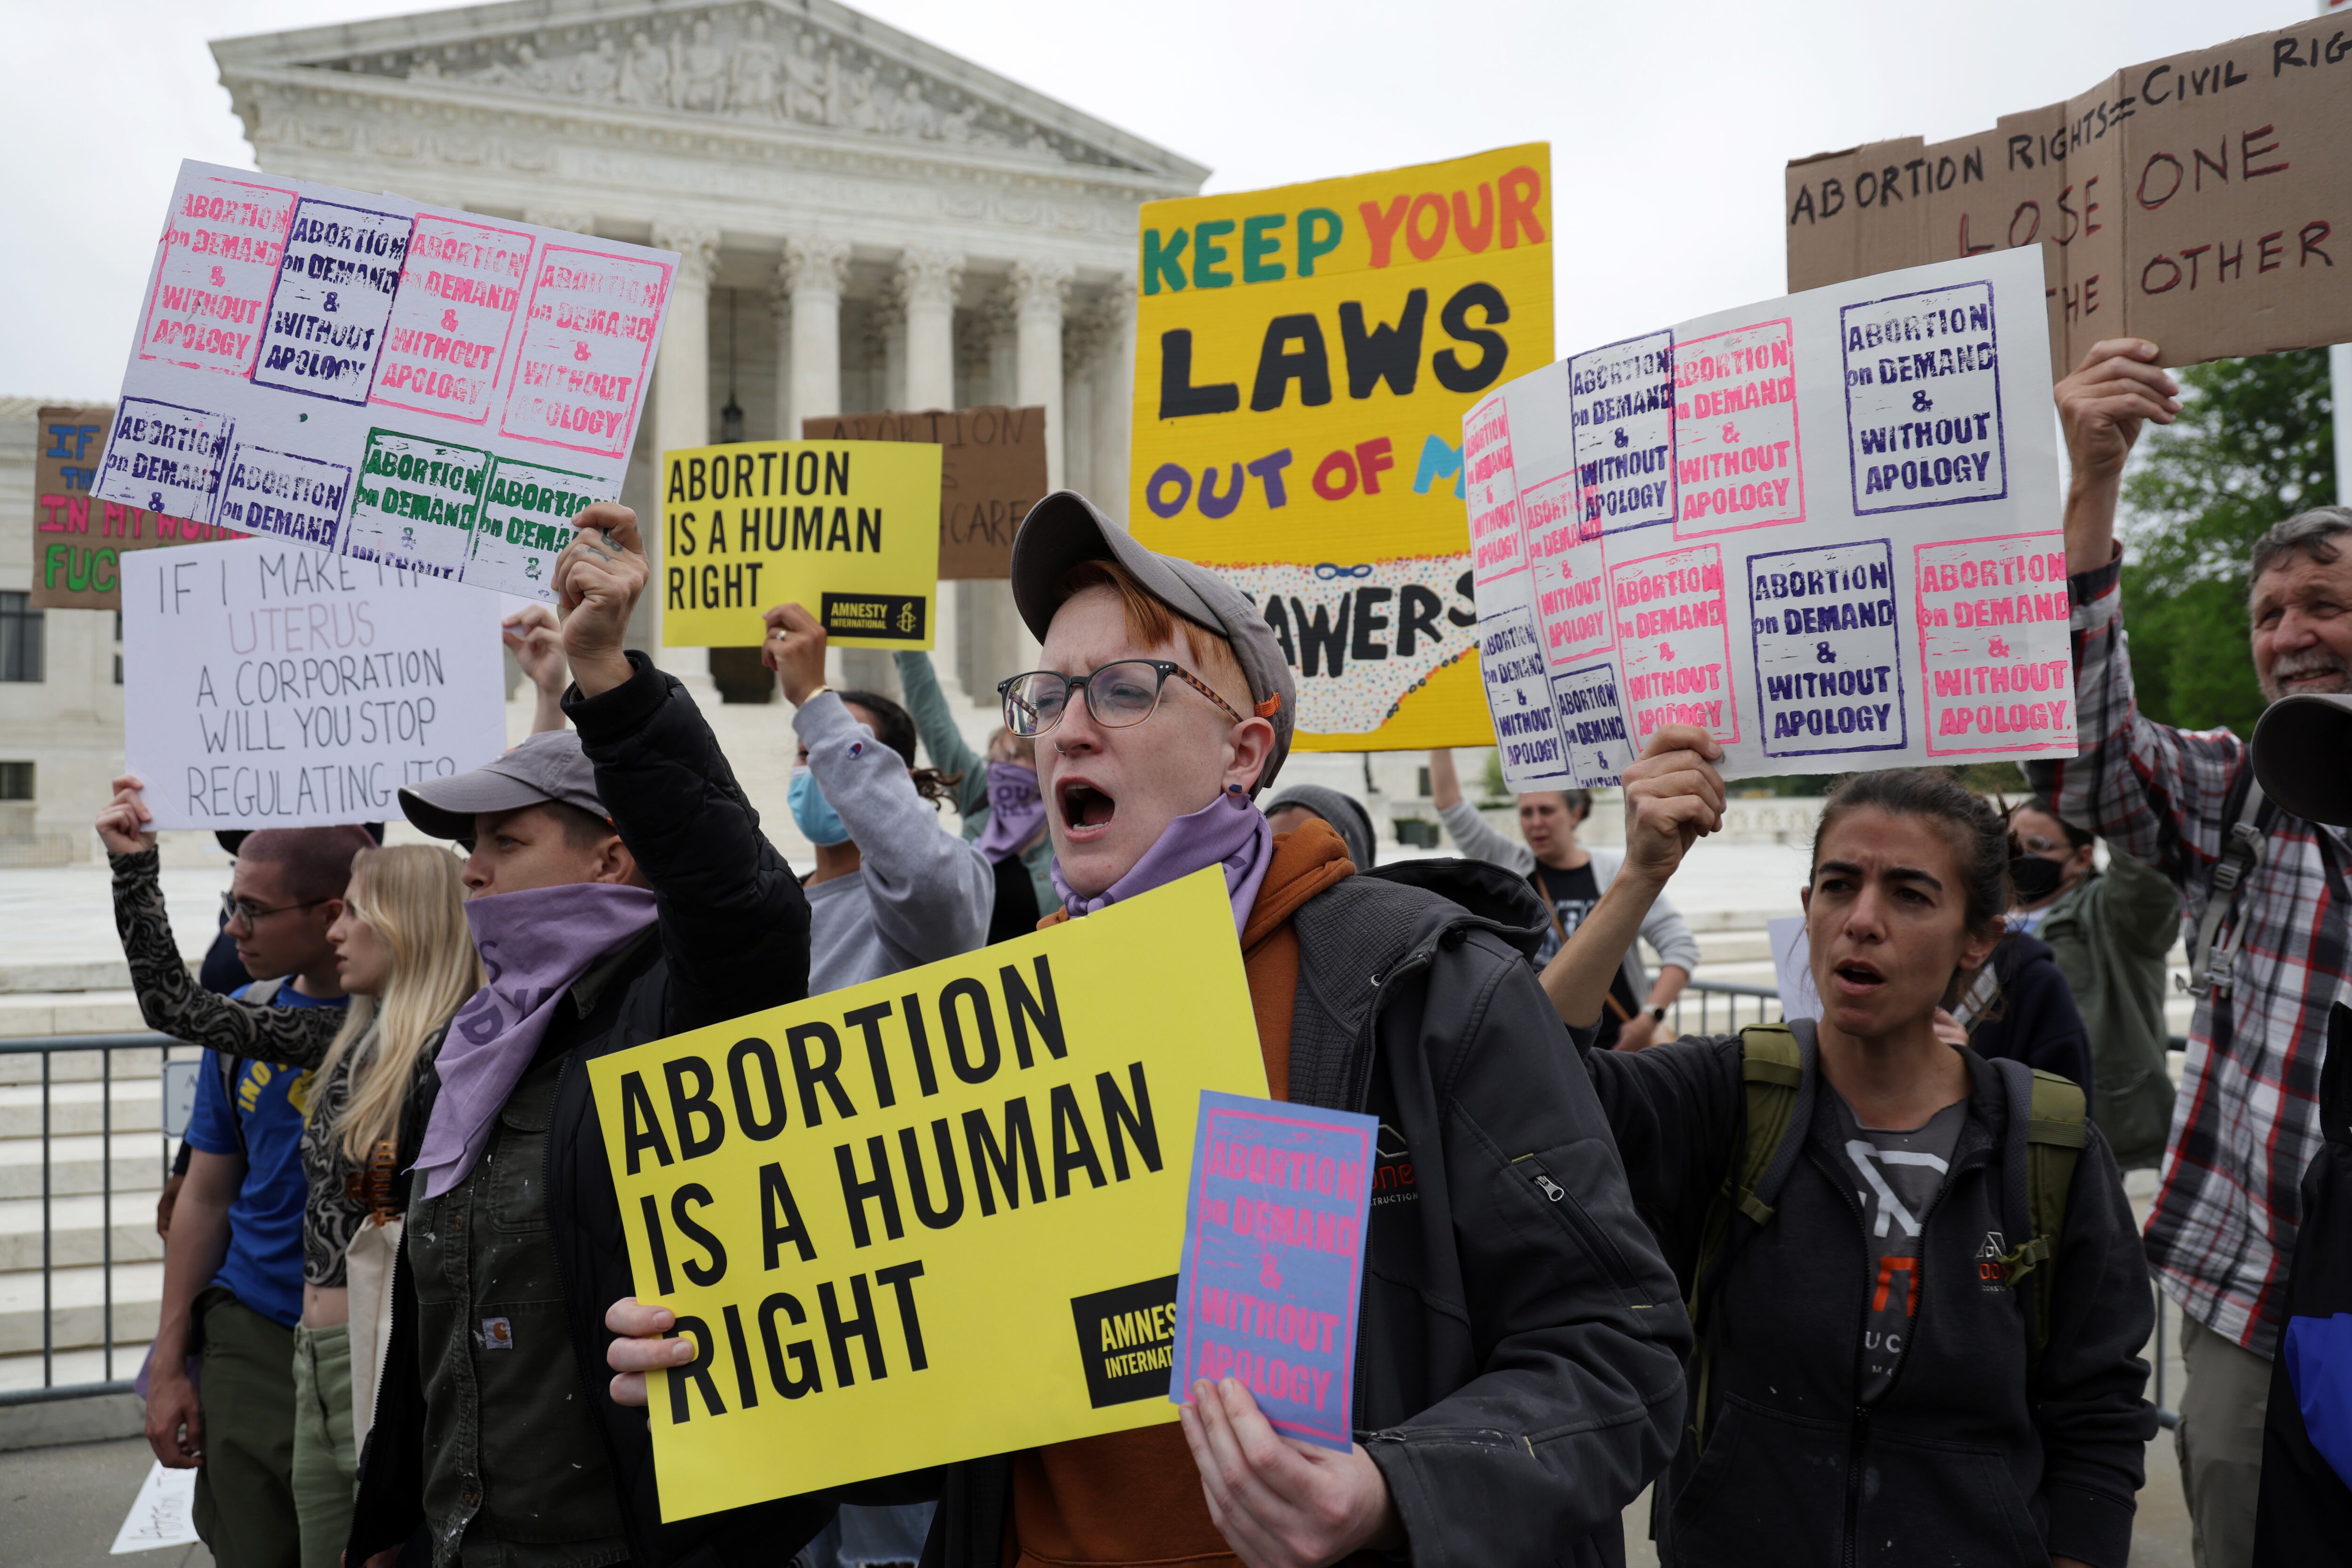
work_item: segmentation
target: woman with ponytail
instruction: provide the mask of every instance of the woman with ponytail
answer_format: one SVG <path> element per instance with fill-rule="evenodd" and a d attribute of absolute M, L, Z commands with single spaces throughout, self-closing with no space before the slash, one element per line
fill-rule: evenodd
<path fill-rule="evenodd" d="M 459 860 L 438 845 L 360 849 L 352 858 L 341 913 L 328 929 L 349 1008 L 270 1006 L 199 990 L 180 961 L 153 873 L 152 839 L 138 784 L 127 780 L 98 820 L 99 834 L 116 860 L 116 915 L 144 1018 L 152 1028 L 225 1055 L 307 1070 L 299 1154 L 309 1193 L 302 1220 L 303 1303 L 294 1339 L 296 1407 L 291 1484 L 304 1568 L 337 1568 L 350 1531 L 358 1452 L 372 1409 L 382 1336 L 378 1331 L 406 1187 L 392 1169 L 403 1119 L 456 1011 L 484 982 L 465 915 Z M 350 1263 L 357 1261 L 362 1300 L 354 1302 Z"/>

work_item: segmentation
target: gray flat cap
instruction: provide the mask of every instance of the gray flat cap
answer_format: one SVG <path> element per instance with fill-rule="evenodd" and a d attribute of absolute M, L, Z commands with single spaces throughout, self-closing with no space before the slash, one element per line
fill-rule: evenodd
<path fill-rule="evenodd" d="M 609 823 L 610 816 L 597 796 L 593 766 L 584 755 L 577 731 L 568 729 L 532 734 L 492 762 L 476 770 L 400 790 L 397 796 L 406 819 L 426 835 L 440 839 L 472 839 L 477 814 L 498 813 L 552 801 L 572 805 Z"/>
<path fill-rule="evenodd" d="M 1275 748 L 1252 794 L 1269 787 L 1290 750 L 1297 699 L 1294 677 L 1271 629 L 1250 602 L 1214 569 L 1149 550 L 1074 490 L 1054 492 L 1032 507 L 1015 537 L 1010 577 L 1016 605 L 1031 633 L 1043 641 L 1063 597 L 1059 584 L 1068 570 L 1091 560 L 1117 560 L 1150 594 L 1180 616 L 1230 642 L 1259 711 L 1275 728 Z"/>
<path fill-rule="evenodd" d="M 1373 821 L 1367 808 L 1360 801 L 1339 790 L 1310 784 L 1290 785 L 1262 806 L 1268 816 L 1287 806 L 1299 806 L 1328 823 L 1346 844 L 1349 858 L 1360 871 L 1371 869 L 1376 863 L 1377 842 Z"/>

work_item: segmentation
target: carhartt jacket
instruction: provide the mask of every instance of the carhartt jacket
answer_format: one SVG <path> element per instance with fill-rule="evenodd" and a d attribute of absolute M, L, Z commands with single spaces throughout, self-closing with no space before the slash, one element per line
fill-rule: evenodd
<path fill-rule="evenodd" d="M 626 1562 L 641 1568 L 782 1563 L 833 1517 L 835 1498 L 819 1493 L 663 1524 L 646 1411 L 610 1401 L 605 1309 L 635 1289 L 585 1061 L 665 1036 L 802 999 L 808 989 L 809 907 L 793 873 L 762 834 L 708 726 L 680 685 L 633 652 L 634 679 L 593 700 L 568 692 L 565 706 L 597 771 L 599 795 L 656 894 L 658 941 L 633 938 L 576 981 L 473 1171 L 450 1193 L 415 1207 L 394 1287 L 394 1324 L 374 1423 L 363 1454 L 348 1563 L 407 1542 L 404 1564 L 453 1564 L 468 1544 L 515 1566 Z M 410 1169 L 440 1084 L 429 1075 L 404 1118 L 400 1169 Z"/>
<path fill-rule="evenodd" d="M 1662 1563 L 1680 1568 L 2021 1568 L 2067 1554 L 2098 1568 L 2126 1568 L 2146 1445 L 2157 1429 L 2139 1351 L 2153 1328 L 2153 1298 L 2134 1219 L 2105 1142 L 2092 1126 L 2072 1181 L 2058 1258 L 2012 1287 L 1995 1260 L 2030 1237 L 2026 1142 L 2003 1070 L 1968 1052 L 1973 1090 L 1942 1192 L 1924 1214 L 1911 1279 L 1919 1302 L 1891 1388 L 1867 1409 L 1857 1401 L 1862 1332 L 1875 1282 L 1853 1164 L 1840 1146 L 1810 1020 L 1799 1021 L 1804 1076 L 1780 1154 L 1757 1193 L 1775 1211 L 1766 1226 L 1738 1215 L 1703 1285 L 1698 1317 L 1707 1350 L 1691 1372 L 1694 1401 L 1704 1396 L 1704 1448 L 1688 1429 L 1658 1492 L 1654 1519 Z M 1634 1053 L 1592 1050 L 1586 1058 L 1643 1211 L 1687 1290 L 1706 1213 L 1745 1146 L 1743 1057 L 1738 1036 L 1688 1038 Z M 2050 1344 L 2034 1348 L 2033 1291 L 2054 1289 Z"/>
<path fill-rule="evenodd" d="M 2095 1087 L 2092 1111 L 2124 1169 L 2154 1168 L 2161 1163 L 2176 1094 L 2166 1067 L 2169 1037 L 2163 1012 L 2168 990 L 2166 957 L 2180 932 L 2180 898 L 2166 876 L 2116 848 L 2105 872 L 2095 871 L 2055 900 L 2033 931 L 2048 945 L 2069 984 L 2090 1042 Z"/>
<path fill-rule="evenodd" d="M 1670 1274 L 1634 1209 L 1606 1125 L 1558 1016 L 1536 983 L 1526 954 L 1549 925 L 1529 888 L 1504 869 L 1467 862 L 1423 859 L 1346 878 L 1303 906 L 1293 919 L 1302 953 L 1288 1061 L 1292 1101 L 1377 1115 L 1384 1125 L 1365 1268 L 1353 1405 L 1358 1436 L 1385 1477 L 1418 1564 L 1486 1568 L 1622 1562 L 1621 1513 L 1666 1459 L 1679 1416 L 1687 1324 Z M 1010 1455 L 950 1467 L 922 1568 L 1001 1568 L 1010 1510 Z"/>

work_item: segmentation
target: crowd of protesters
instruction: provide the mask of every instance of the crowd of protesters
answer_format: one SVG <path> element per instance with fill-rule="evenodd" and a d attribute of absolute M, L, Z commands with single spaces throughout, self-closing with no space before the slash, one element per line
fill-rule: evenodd
<path fill-rule="evenodd" d="M 247 984 L 191 979 L 167 921 L 139 780 L 124 777 L 100 816 L 125 952 L 149 1025 L 206 1048 L 183 1178 L 166 1194 L 164 1304 L 145 1381 L 149 1440 L 165 1465 L 198 1468 L 196 1524 L 224 1568 L 923 1563 L 923 1568 L 1622 1563 L 1622 1514 L 1654 1482 L 1652 1532 L 1669 1564 L 2126 1563 L 2155 1408 L 2146 1398 L 2152 1268 L 2189 1323 L 2179 1451 L 2200 1568 L 2324 1561 L 2350 1540 L 2346 1352 L 2305 1322 L 2352 1321 L 2352 1273 L 2296 1228 L 2322 1129 L 2321 1066 L 2346 963 L 2347 769 L 2281 773 L 2231 735 L 2168 730 L 2136 711 L 2116 601 L 2115 481 L 2139 427 L 2179 408 L 2152 344 L 2102 343 L 2058 390 L 2074 468 L 2065 524 L 2084 750 L 2004 814 L 1940 772 L 1857 774 L 1824 803 L 1801 892 L 1818 1016 L 1679 1039 L 1667 1021 L 1700 952 L 1663 889 L 1727 807 L 1714 740 L 1670 727 L 1623 775 L 1623 850 L 1580 845 L 1589 794 L 1524 795 L 1514 840 L 1464 801 L 1449 752 L 1430 757 L 1433 801 L 1462 857 L 1380 861 L 1374 819 L 1343 791 L 1276 782 L 1289 751 L 1297 687 L 1268 625 L 1216 572 L 1150 551 L 1073 492 L 1040 501 L 1015 539 L 1012 589 L 1040 663 L 1003 681 L 1003 724 L 974 751 L 922 653 L 896 658 L 904 699 L 826 685 L 824 632 L 798 604 L 771 609 L 763 657 L 794 713 L 790 814 L 815 857 L 803 877 L 777 852 L 685 687 L 623 641 L 649 571 L 632 512 L 591 506 L 554 575 L 562 612 L 525 611 L 506 637 L 540 695 L 533 735 L 486 767 L 401 791 L 403 815 L 430 843 L 389 847 L 359 827 L 263 830 L 238 841 L 222 934 Z M 1368 1226 L 1351 1452 L 1279 1438 L 1239 1383 L 1195 1384 L 1178 1421 L 839 1488 L 665 1522 L 644 1410 L 646 1376 L 698 1358 L 666 1307 L 638 1299 L 585 1070 L 594 1057 L 944 959 L 1098 910 L 1212 867 L 1223 874 L 1271 1093 L 1372 1115 L 1419 1172 L 1413 1202 L 1377 1207 Z M 2326 707 L 2300 733 L 2349 740 L 2352 512 L 2320 508 L 2274 530 L 2253 560 L 2252 654 L 2267 696 Z M 2167 1065 L 2162 985 L 2184 916 L 2200 989 L 2178 1105 Z M 2313 1213 L 2352 1223 L 2352 1153 L 2313 1167 Z M 2121 1173 L 2162 1164 L 2144 1240 Z"/>

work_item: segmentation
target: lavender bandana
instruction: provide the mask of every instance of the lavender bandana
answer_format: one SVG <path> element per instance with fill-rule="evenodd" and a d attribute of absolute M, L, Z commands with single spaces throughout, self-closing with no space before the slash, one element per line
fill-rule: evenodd
<path fill-rule="evenodd" d="M 422 1197 L 440 1196 L 466 1178 L 482 1152 L 493 1122 L 536 1055 L 557 1007 L 575 981 L 602 958 L 656 922 L 656 900 L 649 889 L 613 884 L 577 883 L 470 900 L 464 908 L 488 980 L 455 1015 L 436 1064 L 441 1085 L 415 1167 L 425 1179 Z"/>
<path fill-rule="evenodd" d="M 987 765 L 988 790 L 991 816 L 977 841 L 977 847 L 992 863 L 1000 863 L 1022 848 L 1044 823 L 1046 809 L 1034 768 L 1016 763 L 991 761 Z"/>
<path fill-rule="evenodd" d="M 1222 864 L 1234 908 L 1237 936 L 1244 928 L 1270 864 L 1274 835 L 1266 817 L 1238 786 L 1231 786 L 1207 807 L 1171 821 L 1135 866 L 1103 893 L 1089 899 L 1070 889 L 1056 860 L 1051 876 L 1068 912 L 1074 919 L 1152 889 L 1213 865 Z"/>

